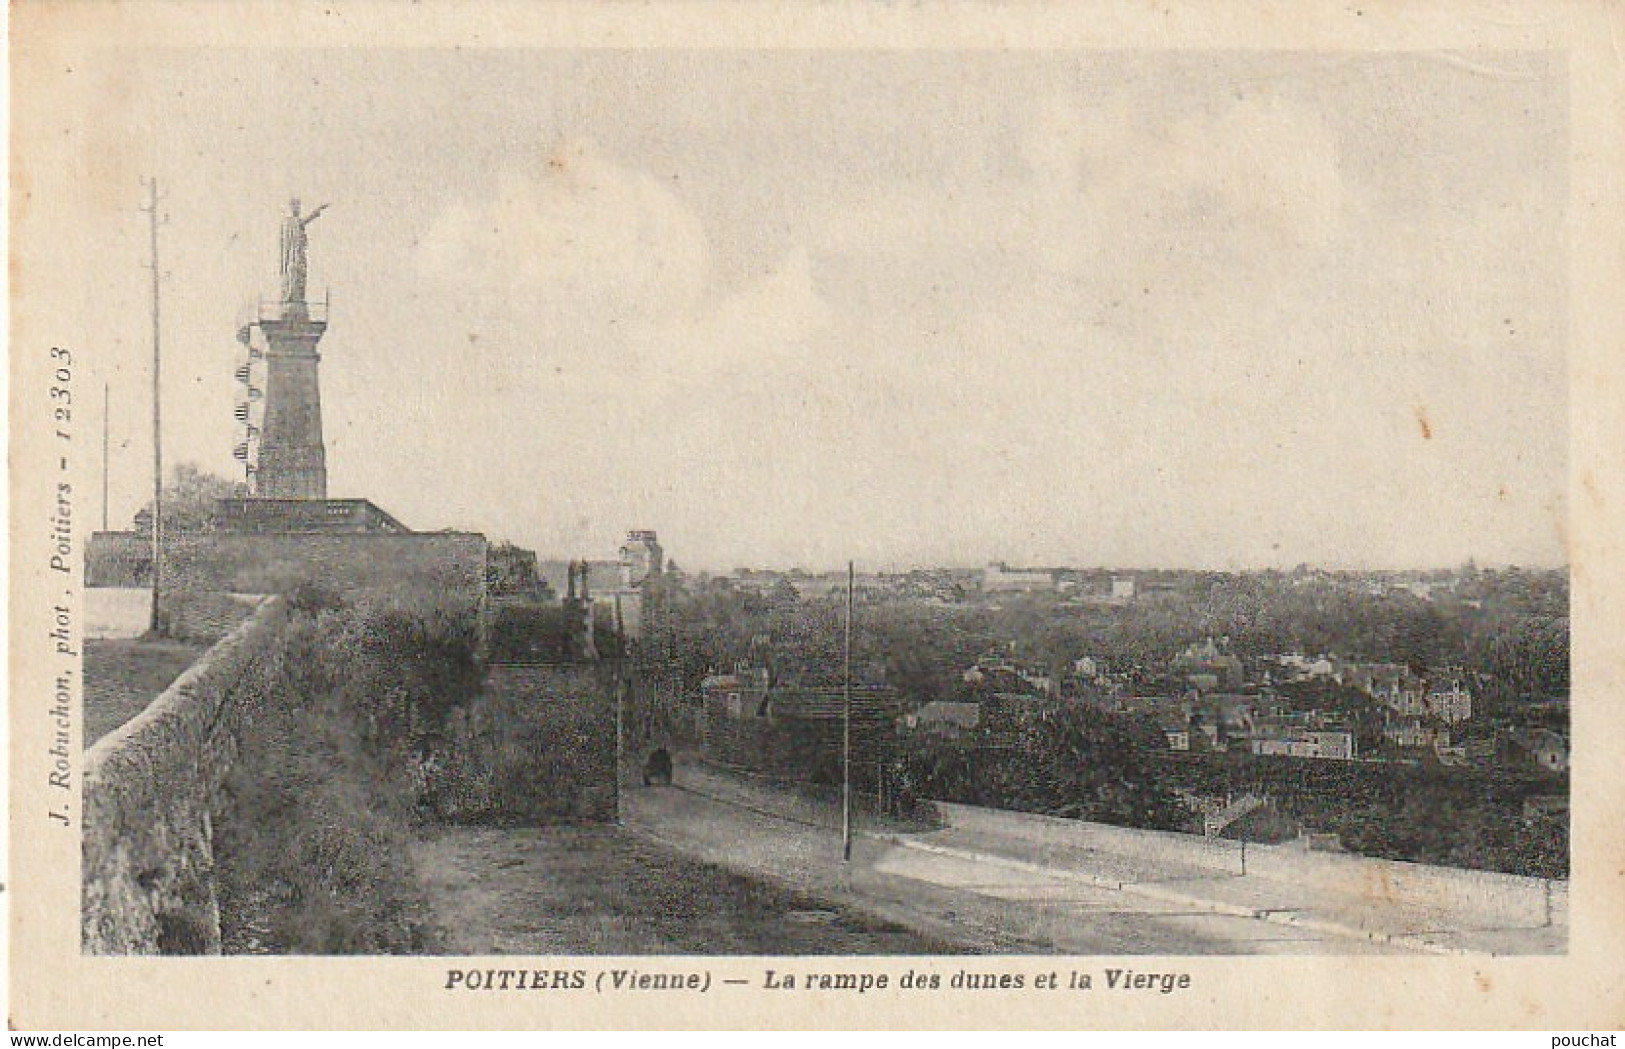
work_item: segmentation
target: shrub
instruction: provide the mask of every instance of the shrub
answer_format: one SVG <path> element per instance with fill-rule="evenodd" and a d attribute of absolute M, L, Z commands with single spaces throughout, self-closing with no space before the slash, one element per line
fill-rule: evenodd
<path fill-rule="evenodd" d="M 289 621 L 259 708 L 241 729 L 239 756 L 218 803 L 215 848 L 226 949 L 266 953 L 423 953 L 434 949 L 435 938 L 409 853 L 421 789 L 414 749 L 441 726 L 442 715 L 472 672 L 472 640 L 434 620 L 415 620 L 410 614 L 304 600 Z"/>
<path fill-rule="evenodd" d="M 345 603 L 341 593 L 313 581 L 304 581 L 295 586 L 286 596 L 290 609 L 297 613 L 314 616 L 324 612 L 343 608 Z"/>
<path fill-rule="evenodd" d="M 957 742 L 935 741 L 910 749 L 909 782 L 919 793 L 939 798 L 1141 828 L 1176 829 L 1189 819 L 1189 812 L 1162 783 L 1146 756 L 1162 744 L 1160 733 L 1150 723 L 1107 716 L 1077 705 L 1054 704 L 1019 717 L 988 717 L 969 740 Z"/>

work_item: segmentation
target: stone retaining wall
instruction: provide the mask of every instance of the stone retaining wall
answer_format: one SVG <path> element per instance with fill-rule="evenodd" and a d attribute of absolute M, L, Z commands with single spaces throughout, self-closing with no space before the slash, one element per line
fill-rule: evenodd
<path fill-rule="evenodd" d="M 82 948 L 89 954 L 212 954 L 220 951 L 220 926 L 213 871 L 211 801 L 235 757 L 238 724 L 257 706 L 272 675 L 287 611 L 280 597 L 263 600 L 249 619 L 211 648 L 139 715 L 98 742 L 87 752 L 84 783 L 82 898 Z"/>
<path fill-rule="evenodd" d="M 1296 844 L 1245 846 L 1245 872 L 1260 877 L 1311 884 L 1326 891 L 1452 911 L 1470 916 L 1483 928 L 1529 927 L 1567 923 L 1568 882 L 1482 871 L 1313 851 Z M 1242 874 L 1242 843 L 1187 834 L 1132 829 L 1034 814 L 936 802 L 945 824 L 956 828 L 1015 837 L 1036 844 L 1095 849 L 1140 860 L 1233 874 Z"/>
<path fill-rule="evenodd" d="M 1306 850 L 1289 846 L 1248 846 L 1247 871 L 1284 880 L 1303 880 L 1332 891 L 1473 915 L 1487 928 L 1567 924 L 1568 882 L 1478 870 Z"/>
<path fill-rule="evenodd" d="M 477 608 L 484 598 L 487 543 L 482 534 L 453 532 L 413 533 L 281 533 L 247 534 L 218 532 L 210 533 L 178 533 L 164 538 L 165 594 L 220 592 L 266 594 L 287 592 L 305 582 L 351 595 L 368 594 L 387 598 L 431 594 L 448 603 Z M 92 535 L 87 553 L 88 580 L 91 586 L 131 587 L 150 584 L 150 551 L 145 539 L 132 533 L 98 532 Z"/>

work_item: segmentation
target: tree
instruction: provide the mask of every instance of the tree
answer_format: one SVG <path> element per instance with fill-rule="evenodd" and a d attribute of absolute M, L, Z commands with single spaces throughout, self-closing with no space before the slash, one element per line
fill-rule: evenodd
<path fill-rule="evenodd" d="M 775 610 L 792 610 L 799 604 L 800 595 L 796 588 L 788 579 L 779 578 L 768 591 L 768 600 Z"/>
<path fill-rule="evenodd" d="M 163 489 L 163 529 L 167 532 L 203 532 L 215 530 L 219 522 L 219 500 L 247 496 L 246 483 L 226 479 L 202 470 L 196 464 L 184 462 L 176 466 L 172 479 Z M 152 507 L 150 500 L 136 516 L 136 531 L 150 531 Z"/>

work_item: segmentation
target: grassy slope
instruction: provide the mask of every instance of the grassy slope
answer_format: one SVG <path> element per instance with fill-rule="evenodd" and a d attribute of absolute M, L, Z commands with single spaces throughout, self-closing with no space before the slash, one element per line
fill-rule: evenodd
<path fill-rule="evenodd" d="M 185 642 L 136 640 L 90 640 L 86 642 L 83 662 L 85 678 L 84 714 L 85 718 L 83 741 L 86 749 L 143 710 L 206 650 L 207 645 Z"/>

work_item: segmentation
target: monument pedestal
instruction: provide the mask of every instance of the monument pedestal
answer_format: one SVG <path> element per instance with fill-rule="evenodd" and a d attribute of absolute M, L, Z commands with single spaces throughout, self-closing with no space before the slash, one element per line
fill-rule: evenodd
<path fill-rule="evenodd" d="M 284 304 L 275 316 L 261 318 L 259 325 L 267 343 L 265 406 L 254 495 L 270 499 L 325 499 L 327 486 L 318 371 L 320 359 L 317 347 L 327 328 L 325 318 L 313 317 L 309 307 L 302 302 Z"/>

